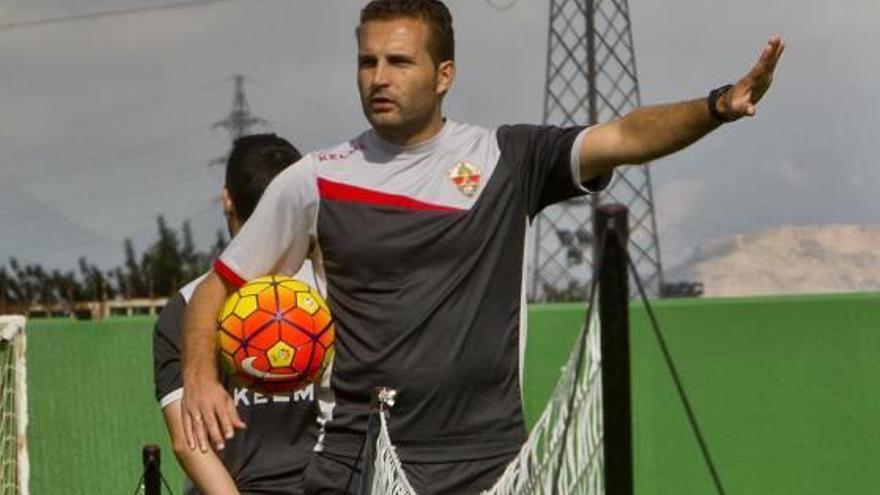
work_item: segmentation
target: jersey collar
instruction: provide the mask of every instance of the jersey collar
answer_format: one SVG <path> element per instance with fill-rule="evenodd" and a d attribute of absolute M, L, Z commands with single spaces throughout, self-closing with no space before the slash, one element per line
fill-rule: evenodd
<path fill-rule="evenodd" d="M 434 136 L 428 140 L 414 145 L 401 145 L 395 144 L 381 138 L 375 130 L 371 129 L 367 134 L 367 138 L 370 144 L 387 153 L 393 155 L 410 154 L 414 155 L 419 154 L 429 153 L 434 151 L 441 147 L 444 140 L 452 131 L 452 128 L 456 125 L 451 121 L 444 118 L 444 124 L 440 131 Z"/>

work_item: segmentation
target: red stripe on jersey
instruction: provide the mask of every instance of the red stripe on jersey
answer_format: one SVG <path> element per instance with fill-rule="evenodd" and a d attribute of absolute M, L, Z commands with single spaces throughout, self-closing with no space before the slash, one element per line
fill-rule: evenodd
<path fill-rule="evenodd" d="M 321 178 L 317 181 L 321 199 L 395 207 L 405 209 L 423 211 L 454 212 L 460 212 L 465 210 L 446 206 L 427 203 L 406 196 L 387 193 L 372 190 L 335 182 Z"/>
<path fill-rule="evenodd" d="M 216 259 L 213 264 L 213 269 L 223 280 L 237 288 L 244 286 L 247 282 L 247 281 L 241 277 L 219 259 Z"/>

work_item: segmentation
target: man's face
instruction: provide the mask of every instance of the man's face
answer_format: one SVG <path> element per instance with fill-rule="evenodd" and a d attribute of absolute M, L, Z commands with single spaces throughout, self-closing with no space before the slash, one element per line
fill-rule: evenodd
<path fill-rule="evenodd" d="M 359 39 L 358 70 L 358 82 L 364 114 L 375 129 L 388 135 L 407 136 L 419 132 L 423 127 L 428 126 L 435 115 L 439 116 L 441 100 L 451 83 L 452 71 L 452 62 L 445 62 L 438 67 L 427 50 L 431 34 L 429 25 L 420 19 L 402 17 L 386 20 L 369 21 L 361 27 Z"/>

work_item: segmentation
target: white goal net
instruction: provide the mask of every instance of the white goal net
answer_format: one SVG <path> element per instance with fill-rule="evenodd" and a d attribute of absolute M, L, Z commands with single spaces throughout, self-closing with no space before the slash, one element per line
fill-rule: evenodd
<path fill-rule="evenodd" d="M 588 333 L 580 339 L 570 355 L 561 377 L 546 408 L 530 433 L 518 456 L 511 462 L 499 480 L 483 495 L 545 495 L 560 494 L 583 495 L 604 495 L 603 422 L 602 408 L 601 341 L 598 312 L 592 310 L 589 324 L 581 331 Z M 381 415 L 381 426 L 376 445 L 371 494 L 415 495 L 388 432 L 389 413 L 384 411 Z"/>
<path fill-rule="evenodd" d="M 28 495 L 28 482 L 29 470 L 26 439 L 27 417 L 25 350 L 25 318 L 21 316 L 0 316 L 0 495 Z"/>

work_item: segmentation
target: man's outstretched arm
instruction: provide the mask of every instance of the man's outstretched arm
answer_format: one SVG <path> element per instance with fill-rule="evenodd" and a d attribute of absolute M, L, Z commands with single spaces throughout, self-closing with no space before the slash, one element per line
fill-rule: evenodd
<path fill-rule="evenodd" d="M 215 337 L 216 319 L 226 298 L 234 289 L 215 272 L 211 272 L 197 287 L 186 309 L 183 330 L 184 349 L 183 356 L 183 376 L 184 392 L 182 400 L 182 421 L 187 444 L 192 449 L 198 448 L 206 453 L 212 445 L 219 450 L 224 448 L 224 440 L 232 437 L 235 428 L 242 429 L 246 426 L 238 414 L 231 397 L 219 381 L 216 354 L 216 342 Z"/>
<path fill-rule="evenodd" d="M 705 98 L 678 103 L 642 107 L 614 121 L 594 126 L 582 141 L 580 152 L 580 164 L 581 180 L 585 181 L 612 171 L 616 166 L 628 164 L 642 164 L 678 151 L 697 141 L 726 121 L 730 122 L 756 114 L 756 106 L 770 87 L 776 65 L 786 47 L 780 37 L 774 36 L 765 45 L 755 66 L 733 86 L 717 99 L 715 109 L 723 120 L 712 114 Z"/>

